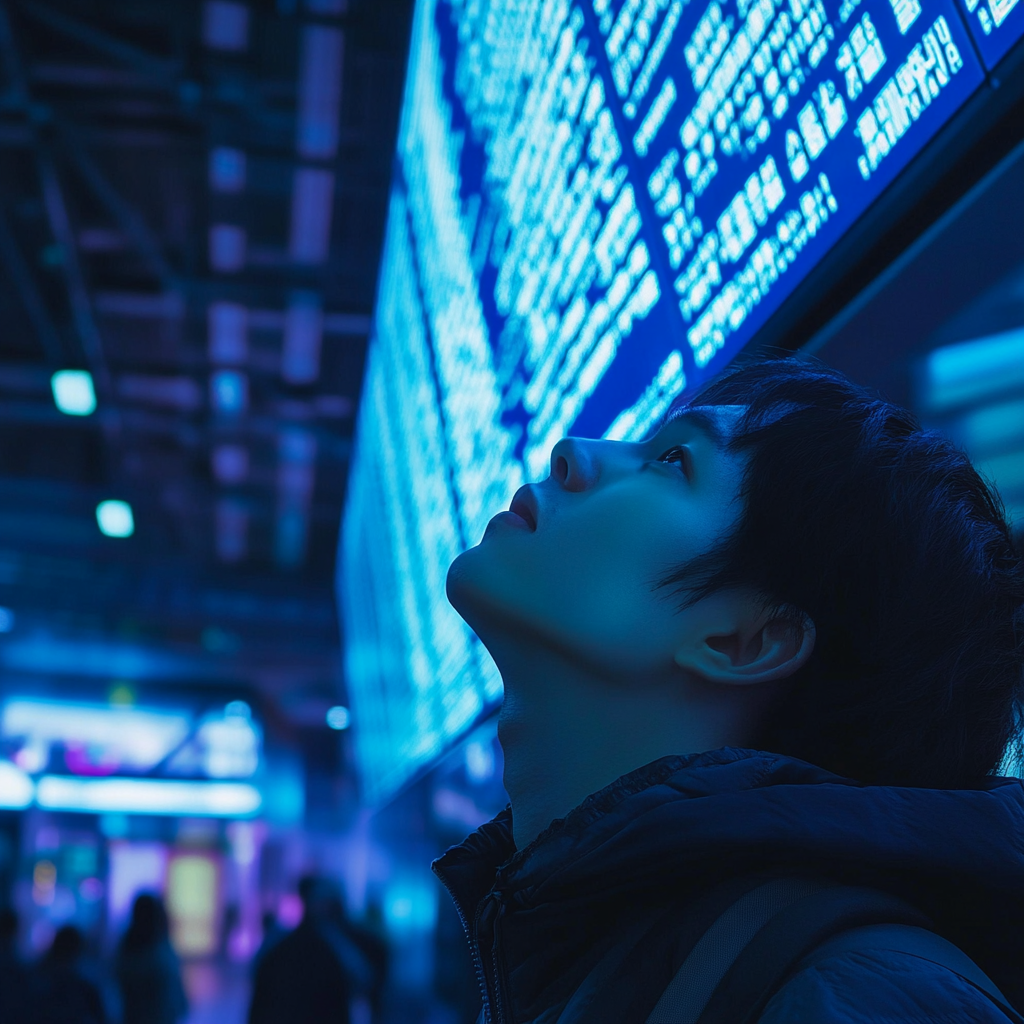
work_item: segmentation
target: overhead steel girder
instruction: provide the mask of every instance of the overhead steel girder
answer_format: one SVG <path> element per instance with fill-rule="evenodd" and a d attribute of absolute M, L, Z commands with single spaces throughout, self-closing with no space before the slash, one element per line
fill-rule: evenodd
<path fill-rule="evenodd" d="M 4 212 L 0 208 L 0 257 L 21 300 L 51 367 L 58 368 L 64 362 L 64 345 L 50 317 L 31 271 L 22 254 Z"/>
<path fill-rule="evenodd" d="M 93 192 L 114 217 L 149 265 L 152 272 L 159 280 L 164 291 L 170 292 L 180 290 L 181 283 L 163 256 L 159 242 L 140 215 L 118 192 L 85 149 L 75 132 L 66 125 L 57 123 L 67 143 L 65 149 L 69 158 Z"/>
<path fill-rule="evenodd" d="M 44 205 L 55 240 L 64 252 L 62 264 L 74 323 L 85 357 L 92 371 L 97 392 L 105 399 L 112 397 L 110 376 L 105 361 L 101 339 L 92 311 L 63 194 L 51 156 L 37 132 L 35 149 Z M 0 47 L 15 99 L 27 113 L 32 109 L 30 93 L 5 6 L 0 3 Z"/>

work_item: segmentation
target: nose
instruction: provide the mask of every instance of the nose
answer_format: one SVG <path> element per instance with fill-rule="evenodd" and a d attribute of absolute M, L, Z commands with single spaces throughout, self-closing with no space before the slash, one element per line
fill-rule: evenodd
<path fill-rule="evenodd" d="M 592 448 L 598 443 L 578 438 L 568 437 L 557 442 L 551 452 L 551 475 L 561 486 L 570 491 L 583 491 L 594 485 L 600 474 L 600 462 Z"/>

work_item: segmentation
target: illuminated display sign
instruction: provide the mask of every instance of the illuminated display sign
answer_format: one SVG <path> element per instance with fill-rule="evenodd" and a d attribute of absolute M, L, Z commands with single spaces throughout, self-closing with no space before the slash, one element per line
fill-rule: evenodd
<path fill-rule="evenodd" d="M 1024 5 L 1018 0 L 959 0 L 966 21 L 986 67 L 992 69 L 1006 54 L 1015 42 L 1024 36 Z"/>
<path fill-rule="evenodd" d="M 198 716 L 178 710 L 127 707 L 27 698 L 9 698 L 0 708 L 0 742 L 12 750 L 14 764 L 33 775 L 54 765 L 76 775 L 110 775 L 116 773 L 148 773 L 158 766 L 165 775 L 206 777 L 215 779 L 252 777 L 259 768 L 263 733 L 246 703 L 234 700 L 223 708 Z"/>
<path fill-rule="evenodd" d="M 676 396 L 720 371 L 985 78 L 965 21 L 987 4 L 993 40 L 1012 36 L 1015 0 L 974 0 L 970 13 L 948 0 L 494 0 L 419 0 L 416 13 L 378 296 L 351 476 L 340 570 L 353 724 L 368 797 L 381 799 L 440 752 L 500 697 L 500 682 L 487 656 L 445 602 L 444 571 L 523 481 L 545 476 L 551 448 L 566 433 L 631 440 L 644 435 Z"/>

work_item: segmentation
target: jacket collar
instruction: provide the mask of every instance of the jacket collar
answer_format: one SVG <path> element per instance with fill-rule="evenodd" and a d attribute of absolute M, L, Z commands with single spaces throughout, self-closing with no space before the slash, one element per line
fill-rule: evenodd
<path fill-rule="evenodd" d="M 793 758 L 757 751 L 726 748 L 701 754 L 665 757 L 623 776 L 556 821 L 523 850 L 515 851 L 509 807 L 435 862 L 433 868 L 453 896 L 467 924 L 482 901 L 494 892 L 517 908 L 540 907 L 647 890 L 718 869 L 746 871 L 776 864 L 853 876 L 869 884 L 896 875 L 926 878 L 945 888 L 966 886 L 997 898 L 1006 893 L 1024 913 L 1024 793 L 1019 779 L 992 778 L 985 789 L 952 791 L 865 786 Z"/>

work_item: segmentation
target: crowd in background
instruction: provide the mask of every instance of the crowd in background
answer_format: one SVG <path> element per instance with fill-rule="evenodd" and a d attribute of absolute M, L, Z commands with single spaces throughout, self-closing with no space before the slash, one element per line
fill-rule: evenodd
<path fill-rule="evenodd" d="M 0 909 L 0 1024 L 182 1024 L 190 1011 L 180 965 L 170 940 L 168 918 L 162 899 L 153 893 L 136 896 L 129 924 L 116 949 L 111 966 L 119 997 L 117 1010 L 110 1006 L 94 964 L 87 956 L 82 930 L 68 923 L 58 929 L 48 950 L 33 964 L 22 960 L 17 949 L 19 919 L 14 909 Z M 263 942 L 252 963 L 252 994 L 248 1014 L 249 1024 L 349 1024 L 349 1007 L 357 996 L 370 1006 L 370 1019 L 377 1021 L 388 972 L 388 946 L 382 935 L 348 920 L 338 889 L 326 879 L 309 876 L 298 883 L 305 914 L 294 930 L 283 929 L 271 914 L 264 917 Z"/>

